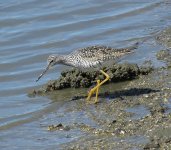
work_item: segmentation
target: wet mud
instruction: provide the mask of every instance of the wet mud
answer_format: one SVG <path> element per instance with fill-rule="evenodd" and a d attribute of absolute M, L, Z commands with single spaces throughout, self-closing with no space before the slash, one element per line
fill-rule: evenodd
<path fill-rule="evenodd" d="M 163 44 L 166 44 L 166 49 L 160 50 L 156 55 L 157 59 L 164 62 L 165 66 L 160 68 L 144 67 L 139 67 L 134 64 L 116 64 L 109 68 L 107 67 L 103 69 L 111 76 L 111 80 L 108 82 L 118 82 L 126 80 L 130 81 L 122 87 L 108 92 L 100 92 L 99 97 L 100 103 L 91 105 L 85 103 L 85 95 L 78 96 L 75 94 L 68 105 L 67 112 L 71 113 L 76 111 L 83 112 L 88 115 L 90 122 L 81 121 L 72 123 L 65 125 L 65 122 L 60 122 L 56 125 L 51 123 L 46 129 L 52 132 L 66 132 L 76 130 L 84 132 L 84 135 L 72 142 L 60 145 L 60 149 L 69 149 L 67 150 L 78 149 L 82 150 L 85 149 L 142 149 L 146 150 L 155 149 L 171 149 L 171 69 L 170 64 L 171 52 L 168 46 L 170 41 L 167 37 Z M 89 87 L 94 83 L 97 78 L 103 79 L 104 77 L 99 75 L 95 72 L 80 72 L 77 70 L 73 70 L 69 71 L 61 72 L 61 77 L 57 80 L 51 81 L 41 89 L 36 90 L 30 94 L 36 95 L 41 93 L 45 93 L 50 91 L 59 90 L 66 88 L 72 88 Z M 159 37 L 163 40 L 162 33 L 156 39 Z M 107 90 L 108 85 L 104 85 Z M 92 120 L 95 124 L 91 125 Z"/>
<path fill-rule="evenodd" d="M 88 124 L 82 123 L 77 123 L 70 125 L 71 129 L 79 129 L 82 131 L 86 132 L 88 136 L 83 137 L 76 141 L 72 142 L 68 144 L 61 145 L 62 149 L 124 149 L 171 149 L 171 69 L 167 67 L 163 67 L 155 69 L 152 73 L 146 75 L 141 75 L 138 79 L 130 81 L 125 87 L 118 91 L 111 93 L 107 93 L 110 95 L 110 99 L 107 103 L 104 97 L 106 97 L 105 93 L 100 95 L 101 103 L 96 105 L 96 112 L 93 119 L 98 125 L 96 128 Z M 87 107 L 84 111 L 89 112 L 92 107 Z M 83 98 L 78 97 L 79 101 Z M 96 114 L 101 114 L 100 116 Z"/>
<path fill-rule="evenodd" d="M 104 80 L 105 78 L 105 76 L 99 73 L 101 72 L 97 71 L 86 71 L 86 72 L 76 69 L 71 69 L 73 70 L 63 71 L 60 76 L 59 79 L 53 81 L 49 81 L 49 82 L 39 89 L 35 89 L 31 91 L 30 90 L 29 96 L 32 96 L 44 94 L 48 92 L 69 88 L 86 88 L 90 87 L 95 84 L 96 84 L 96 80 Z M 110 77 L 110 80 L 106 83 L 113 83 L 130 80 L 138 78 L 138 76 L 143 75 L 145 75 L 149 73 L 153 70 L 153 67 L 149 65 L 150 66 L 141 66 L 140 68 L 137 64 L 133 64 L 125 63 L 123 64 L 114 64 L 109 67 L 103 67 L 103 69 L 102 70 L 106 72 Z"/>

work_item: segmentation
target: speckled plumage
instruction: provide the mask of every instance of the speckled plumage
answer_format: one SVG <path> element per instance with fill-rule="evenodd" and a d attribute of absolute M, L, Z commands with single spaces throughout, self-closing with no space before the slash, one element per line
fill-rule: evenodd
<path fill-rule="evenodd" d="M 104 62 L 112 59 L 116 61 L 116 59 L 118 59 L 125 55 L 133 52 L 133 48 L 134 50 L 137 46 L 137 43 L 135 48 L 135 46 L 134 46 L 127 48 L 115 49 L 110 47 L 104 46 L 92 46 L 76 50 L 73 52 L 67 55 L 50 55 L 47 60 L 48 61 L 48 65 L 46 68 L 36 81 L 38 81 L 47 71 L 50 67 L 55 65 L 58 64 L 62 64 L 71 66 L 79 68 L 84 68 L 97 67 L 95 66 L 100 65 Z M 96 92 L 96 98 L 94 102 L 95 103 L 99 102 L 98 101 L 98 95 L 100 86 L 102 85 L 110 79 L 110 76 L 102 70 L 99 71 L 106 77 L 103 81 L 97 80 L 97 85 L 89 91 L 87 99 L 87 101 L 89 101 L 92 95 Z"/>
<path fill-rule="evenodd" d="M 137 43 L 133 46 L 128 48 L 124 48 L 116 49 L 110 47 L 104 46 L 91 46 L 84 48 L 76 50 L 73 52 L 67 55 L 60 55 L 58 54 L 50 55 L 47 60 L 48 64 L 48 65 L 41 75 L 40 75 L 36 81 L 37 81 L 46 73 L 49 68 L 57 64 L 62 64 L 72 66 L 80 69 L 87 68 L 95 67 L 102 64 L 102 63 L 112 59 L 115 61 L 122 57 L 123 56 L 133 52 L 133 51 L 137 46 L 138 43 Z"/>
<path fill-rule="evenodd" d="M 80 68 L 84 68 L 95 67 L 98 65 L 100 65 L 104 62 L 112 59 L 115 60 L 117 60 L 123 56 L 133 52 L 133 49 L 135 49 L 135 47 L 125 48 L 115 49 L 110 47 L 104 46 L 91 46 L 89 47 L 88 47 L 76 50 L 70 54 L 65 56 L 64 57 L 64 62 L 61 62 L 64 64 Z"/>

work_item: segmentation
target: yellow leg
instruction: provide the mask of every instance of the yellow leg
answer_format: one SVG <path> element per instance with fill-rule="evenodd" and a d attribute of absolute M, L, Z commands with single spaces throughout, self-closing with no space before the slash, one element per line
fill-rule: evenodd
<path fill-rule="evenodd" d="M 95 103 L 98 103 L 99 102 L 98 98 L 99 88 L 98 86 L 96 90 L 96 94 Z M 97 80 L 97 86 L 100 84 L 100 80 Z"/>
<path fill-rule="evenodd" d="M 99 83 L 97 80 L 97 85 L 93 88 L 92 88 L 88 94 L 87 101 L 89 101 L 91 97 L 94 93 L 96 90 L 96 98 L 95 102 L 98 102 L 98 94 L 100 86 L 109 80 L 110 76 L 109 78 L 109 75 L 102 70 L 99 71 L 104 75 L 105 75 L 106 78 L 104 78 L 106 79 Z"/>

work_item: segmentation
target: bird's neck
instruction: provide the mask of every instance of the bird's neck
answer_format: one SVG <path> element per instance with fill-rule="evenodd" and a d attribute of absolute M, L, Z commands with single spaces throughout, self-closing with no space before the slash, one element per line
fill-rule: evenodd
<path fill-rule="evenodd" d="M 61 56 L 62 64 L 69 66 L 73 66 L 73 62 L 70 55 L 63 55 Z"/>
<path fill-rule="evenodd" d="M 56 54 L 58 55 L 53 55 L 55 56 L 55 60 L 54 65 L 59 64 L 63 64 L 64 62 L 64 56 L 62 55 Z"/>
<path fill-rule="evenodd" d="M 59 53 L 56 57 L 56 64 L 60 64 L 69 65 L 67 64 L 68 60 L 67 55 L 59 55 Z"/>

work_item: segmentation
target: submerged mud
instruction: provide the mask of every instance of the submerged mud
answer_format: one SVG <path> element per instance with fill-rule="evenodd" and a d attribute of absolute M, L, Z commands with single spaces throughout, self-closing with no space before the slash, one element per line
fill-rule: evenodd
<path fill-rule="evenodd" d="M 60 76 L 59 79 L 52 81 L 50 81 L 40 89 L 31 91 L 29 94 L 31 96 L 38 94 L 43 94 L 52 91 L 59 90 L 67 88 L 86 88 L 91 86 L 96 83 L 97 78 L 98 79 L 103 80 L 105 79 L 105 76 L 99 73 L 101 72 L 97 71 L 86 71 L 86 72 L 78 70 L 79 69 L 74 69 L 67 71 L 63 71 Z M 135 64 L 131 64 L 125 63 L 123 64 L 114 64 L 109 67 L 103 67 L 103 71 L 107 73 L 110 77 L 110 79 L 107 83 L 124 81 L 129 80 L 135 79 L 136 78 L 140 75 L 145 75 L 152 71 L 154 69 L 150 66 L 145 66 L 139 67 L 139 66 Z"/>

